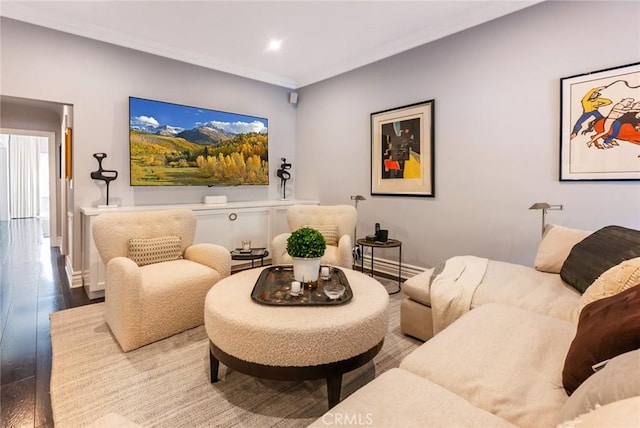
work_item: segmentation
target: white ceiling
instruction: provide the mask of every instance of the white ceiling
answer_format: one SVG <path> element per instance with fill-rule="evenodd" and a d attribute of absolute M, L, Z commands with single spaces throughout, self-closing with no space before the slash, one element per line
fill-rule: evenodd
<path fill-rule="evenodd" d="M 80 0 L 67 1 L 0 0 L 0 15 L 25 22 L 218 70 L 289 88 L 299 88 L 345 72 L 541 2 L 541 0 L 519 1 L 500 0 L 496 1 L 471 0 L 438 1 L 432 0 L 410 1 L 220 1 L 213 0 L 187 1 Z M 270 39 L 282 40 L 282 48 L 276 52 L 266 49 Z"/>

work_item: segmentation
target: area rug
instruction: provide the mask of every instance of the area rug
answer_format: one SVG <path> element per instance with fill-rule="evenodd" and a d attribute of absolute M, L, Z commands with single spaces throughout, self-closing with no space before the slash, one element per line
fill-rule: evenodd
<path fill-rule="evenodd" d="M 210 384 L 207 334 L 204 325 L 127 353 L 121 351 L 104 320 L 104 303 L 99 303 L 51 314 L 52 363 L 51 398 L 55 427 L 82 427 L 113 414 L 145 427 L 185 427 L 208 426 L 249 427 L 304 427 L 328 411 L 325 380 L 299 382 L 274 381 L 255 378 L 220 366 L 221 381 Z M 390 321 L 383 348 L 371 362 L 343 376 L 342 399 L 389 369 L 398 366 L 401 360 L 421 343 L 400 333 L 399 320 L 401 293 L 390 297 Z"/>

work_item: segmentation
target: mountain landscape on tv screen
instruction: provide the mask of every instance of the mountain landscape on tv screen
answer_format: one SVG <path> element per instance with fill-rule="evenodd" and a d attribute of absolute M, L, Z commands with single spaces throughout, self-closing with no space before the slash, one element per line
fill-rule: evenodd
<path fill-rule="evenodd" d="M 193 185 L 224 186 L 247 185 L 266 185 L 269 181 L 268 154 L 268 128 L 266 119 L 136 98 L 131 97 L 130 102 L 130 159 L 131 185 L 156 186 Z"/>

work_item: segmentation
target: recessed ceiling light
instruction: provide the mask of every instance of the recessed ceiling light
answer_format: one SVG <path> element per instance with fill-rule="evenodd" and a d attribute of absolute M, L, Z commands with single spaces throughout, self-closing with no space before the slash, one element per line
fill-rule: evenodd
<path fill-rule="evenodd" d="M 269 42 L 268 49 L 268 50 L 275 51 L 279 50 L 281 48 L 282 44 L 282 40 L 273 39 Z"/>

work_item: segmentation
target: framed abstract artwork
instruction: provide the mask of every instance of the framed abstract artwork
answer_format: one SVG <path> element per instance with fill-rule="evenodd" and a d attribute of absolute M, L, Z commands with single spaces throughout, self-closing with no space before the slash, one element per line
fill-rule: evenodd
<path fill-rule="evenodd" d="M 377 195 L 435 197 L 434 177 L 434 99 L 371 114 L 371 195 Z"/>
<path fill-rule="evenodd" d="M 72 129 L 68 126 L 65 133 L 65 180 L 72 180 L 72 149 L 73 151 L 72 142 Z"/>
<path fill-rule="evenodd" d="M 589 180 L 640 180 L 640 62 L 628 65 L 562 78 L 561 83 L 560 177 L 560 181 Z"/>

